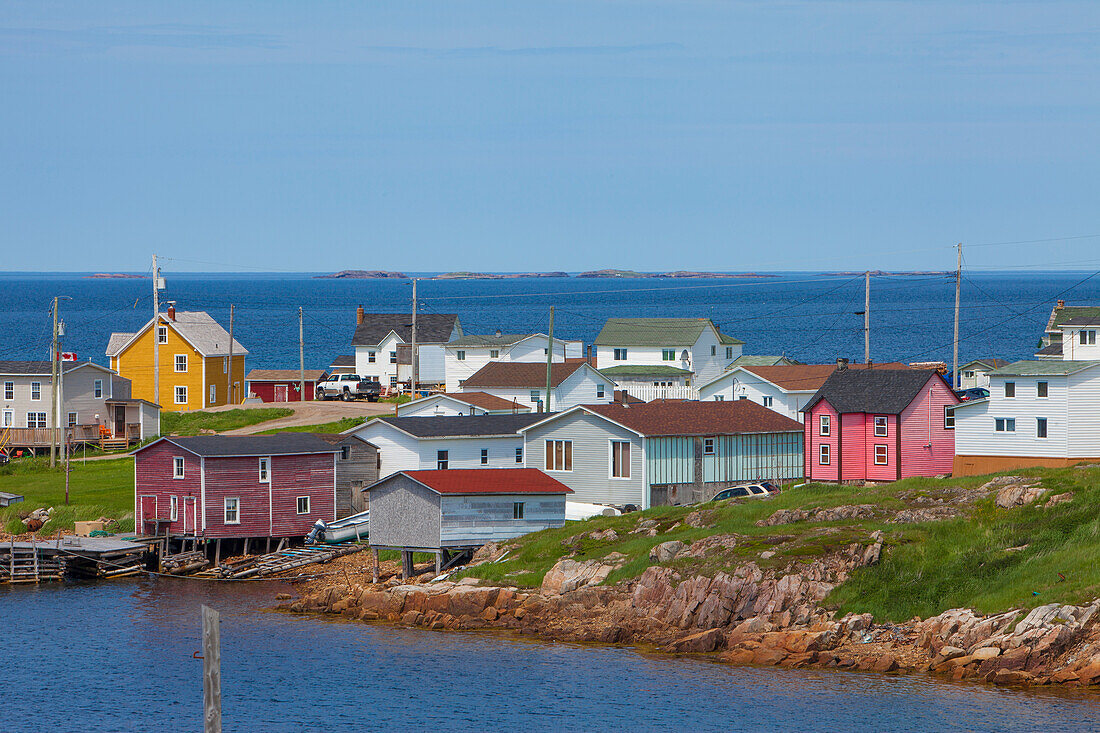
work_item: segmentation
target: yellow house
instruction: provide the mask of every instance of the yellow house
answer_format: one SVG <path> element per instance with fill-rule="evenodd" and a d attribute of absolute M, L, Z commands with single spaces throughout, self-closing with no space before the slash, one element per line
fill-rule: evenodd
<path fill-rule="evenodd" d="M 171 306 L 166 313 L 160 314 L 135 333 L 112 333 L 106 351 L 112 369 L 132 381 L 132 397 L 161 404 L 164 411 L 185 411 L 229 404 L 239 404 L 244 400 L 245 360 L 248 352 L 234 339 L 232 350 L 232 369 L 230 363 L 230 337 L 227 331 L 205 312 L 178 312 Z M 154 394 L 154 338 L 159 362 L 159 394 Z"/>

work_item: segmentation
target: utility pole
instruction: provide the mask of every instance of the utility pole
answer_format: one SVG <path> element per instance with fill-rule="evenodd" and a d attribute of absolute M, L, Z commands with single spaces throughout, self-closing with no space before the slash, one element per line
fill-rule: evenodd
<path fill-rule="evenodd" d="M 159 290 L 161 286 L 160 272 L 157 261 L 157 255 L 153 254 L 152 263 L 153 279 L 153 377 L 154 387 L 153 402 L 161 405 L 159 386 L 160 377 L 159 370 Z"/>
<path fill-rule="evenodd" d="M 554 325 L 554 306 L 551 306 L 549 320 L 547 356 L 546 383 L 546 397 L 544 411 L 549 414 L 551 408 L 551 376 L 552 370 L 553 350 L 552 346 Z"/>
<path fill-rule="evenodd" d="M 50 468 L 56 467 L 57 462 L 58 440 L 58 402 L 59 392 L 58 375 L 59 371 L 58 332 L 58 304 L 59 298 L 55 296 L 53 300 L 52 313 L 51 373 L 51 381 L 50 385 L 51 395 Z"/>
<path fill-rule="evenodd" d="M 412 315 L 411 332 L 410 373 L 410 397 L 415 400 L 417 395 L 418 369 L 417 340 L 417 313 L 418 309 L 417 298 L 417 279 L 413 277 L 412 284 Z"/>
<path fill-rule="evenodd" d="M 864 320 L 865 354 L 865 364 L 870 364 L 870 273 L 868 270 L 865 274 L 865 301 Z"/>
<path fill-rule="evenodd" d="M 961 383 L 958 368 L 959 322 L 961 279 L 962 253 L 961 248 L 963 244 L 957 243 L 957 265 L 955 283 L 954 335 L 953 340 L 953 372 L 955 385 L 955 389 L 960 389 Z"/>
<path fill-rule="evenodd" d="M 303 310 L 301 305 L 298 310 L 299 322 L 299 346 L 300 368 L 300 401 L 305 401 L 304 355 L 304 341 L 303 318 Z"/>
<path fill-rule="evenodd" d="M 233 335 L 234 323 L 234 304 L 230 304 L 230 324 L 229 333 L 230 339 L 228 348 L 227 391 L 227 404 L 234 404 L 235 396 L 233 390 L 233 376 L 234 370 L 233 351 L 234 339 Z"/>

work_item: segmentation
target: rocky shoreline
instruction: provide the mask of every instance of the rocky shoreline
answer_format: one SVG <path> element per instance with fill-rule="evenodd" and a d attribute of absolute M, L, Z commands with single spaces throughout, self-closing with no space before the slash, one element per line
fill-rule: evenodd
<path fill-rule="evenodd" d="M 1057 685 L 1086 686 L 1100 683 L 1100 599 L 1084 606 L 1053 604 L 987 616 L 965 609 L 952 609 L 934 617 L 897 624 L 876 624 L 870 614 L 837 617 L 820 604 L 856 568 L 876 563 L 882 550 L 881 536 L 869 544 L 854 543 L 841 552 L 774 570 L 747 561 L 728 574 L 682 576 L 671 566 L 653 565 L 636 578 L 613 585 L 600 585 L 625 557 L 583 562 L 563 558 L 548 572 L 539 590 L 480 585 L 477 580 L 403 583 L 394 576 L 378 584 L 341 583 L 317 589 L 281 606 L 294 613 L 338 615 L 349 620 L 392 623 L 438 630 L 503 629 L 548 640 L 646 646 L 671 654 L 706 654 L 731 664 L 827 669 L 850 669 L 892 674 L 925 672 L 950 678 L 1017 686 Z M 734 540 L 716 534 L 685 547 L 654 547 L 655 555 L 705 555 Z M 488 546 L 479 561 L 491 561 L 505 549 Z"/>

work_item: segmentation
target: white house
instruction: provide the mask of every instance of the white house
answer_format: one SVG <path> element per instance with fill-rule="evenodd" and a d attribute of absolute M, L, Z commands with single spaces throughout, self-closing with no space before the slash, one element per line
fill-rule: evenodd
<path fill-rule="evenodd" d="M 716 377 L 726 365 L 741 355 L 743 342 L 720 332 L 709 318 L 610 318 L 595 340 L 597 369 L 609 371 L 609 375 L 629 391 L 631 385 L 669 386 L 702 384 Z M 653 367 L 649 375 L 637 367 Z M 626 371 L 619 367 L 632 367 Z"/>
<path fill-rule="evenodd" d="M 499 331 L 491 335 L 466 335 L 449 342 L 444 347 L 447 392 L 457 392 L 462 382 L 492 361 L 513 362 L 535 362 L 545 364 L 548 356 L 549 338 L 546 334 L 503 334 Z M 553 343 L 553 361 L 560 361 L 583 357 L 583 343 L 579 341 L 570 341 L 554 338 Z"/>
<path fill-rule="evenodd" d="M 954 475 L 971 475 L 1036 466 L 1067 466 L 1081 461 L 1100 462 L 1100 360 L 1031 360 L 1017 362 L 989 372 L 989 398 L 960 403 L 945 415 L 945 424 L 955 426 L 955 446 Z M 1076 351 L 1093 354 L 1094 345 L 1077 343 Z"/>
<path fill-rule="evenodd" d="M 376 418 L 348 431 L 378 449 L 378 475 L 383 477 L 399 471 L 458 468 L 512 468 L 523 465 L 523 440 L 518 430 L 547 416 L 528 413 L 524 414 L 508 414 L 425 417 L 388 417 Z"/>
<path fill-rule="evenodd" d="M 361 377 L 379 380 L 383 386 L 393 387 L 410 379 L 412 372 L 411 365 L 412 313 L 366 314 L 361 307 L 357 311 L 357 327 L 352 341 L 355 351 L 355 370 Z M 416 339 L 419 358 L 418 384 L 443 384 L 445 380 L 444 344 L 463 335 L 458 316 L 453 314 L 418 314 Z"/>
<path fill-rule="evenodd" d="M 1077 328 L 1076 338 L 1080 338 L 1079 333 L 1081 326 L 1094 326 L 1100 322 L 1100 306 L 1067 306 L 1064 300 L 1057 300 L 1052 310 L 1041 341 L 1041 347 L 1035 355 L 1037 359 L 1082 359 L 1091 357 L 1063 355 L 1063 343 L 1070 335 L 1065 331 Z"/>
<path fill-rule="evenodd" d="M 490 362 L 462 383 L 460 392 L 485 392 L 512 402 L 529 405 L 536 410 L 546 400 L 547 365 L 543 363 L 523 362 Z M 615 397 L 615 383 L 592 367 L 586 361 L 578 359 L 563 363 L 552 363 L 550 378 L 551 389 L 549 410 L 559 411 L 581 404 L 611 403 Z"/>
<path fill-rule="evenodd" d="M 398 405 L 395 412 L 398 417 L 425 417 L 525 413 L 533 411 L 528 402 L 511 401 L 483 392 L 468 392 L 466 393 L 439 393 Z"/>
<path fill-rule="evenodd" d="M 984 358 L 971 361 L 959 367 L 959 389 L 988 388 L 990 381 L 988 372 L 1008 365 L 1007 360 L 996 358 Z"/>

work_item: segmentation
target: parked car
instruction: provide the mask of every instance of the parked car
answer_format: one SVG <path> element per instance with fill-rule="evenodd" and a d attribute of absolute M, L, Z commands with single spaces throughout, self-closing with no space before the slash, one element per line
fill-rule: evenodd
<path fill-rule="evenodd" d="M 361 379 L 359 375 L 353 374 L 335 374 L 317 383 L 314 396 L 318 400 L 339 399 L 347 401 L 364 398 L 371 402 L 377 402 L 381 393 L 381 383 L 377 380 Z"/>
<path fill-rule="evenodd" d="M 713 497 L 711 501 L 719 501 L 738 498 L 766 498 L 780 492 L 780 488 L 770 482 L 758 482 L 760 483 L 749 484 L 727 488 L 720 491 Z"/>
<path fill-rule="evenodd" d="M 968 401 L 988 398 L 990 394 L 989 390 L 985 388 L 972 388 L 968 389 L 955 391 L 956 396 L 962 401 Z"/>

